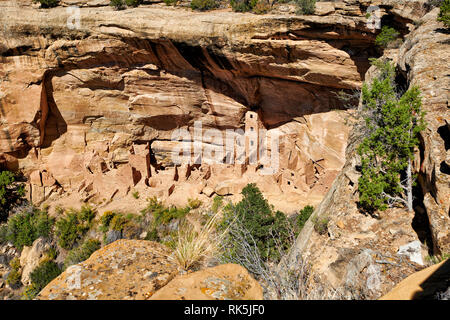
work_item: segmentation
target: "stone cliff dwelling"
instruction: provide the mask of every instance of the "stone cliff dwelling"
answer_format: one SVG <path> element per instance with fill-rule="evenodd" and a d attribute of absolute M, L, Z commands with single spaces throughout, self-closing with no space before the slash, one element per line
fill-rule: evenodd
<path fill-rule="evenodd" d="M 0 171 L 10 170 L 26 185 L 26 197 L 41 210 L 12 200 L 13 210 L 3 206 L 6 221 L 0 221 L 0 299 L 10 291 L 7 278 L 17 277 L 24 297 L 31 288 L 28 277 L 39 263 L 57 263 L 66 270 L 44 292 L 43 297 L 82 298 L 107 298 L 130 299 L 156 297 L 176 279 L 195 276 L 185 263 L 171 265 L 164 244 L 181 237 L 171 237 L 187 221 L 193 231 L 216 220 L 208 219 L 210 212 L 224 213 L 211 205 L 217 195 L 237 203 L 246 184 L 255 183 L 269 204 L 293 218 L 291 222 L 301 229 L 285 255 L 253 264 L 265 271 L 274 269 L 273 295 L 293 299 L 292 290 L 305 291 L 310 299 L 378 299 L 411 274 L 450 252 L 450 184 L 449 33 L 435 0 L 355 0 L 313 1 L 313 15 L 296 7 L 305 1 L 257 1 L 258 5 L 271 4 L 266 14 L 234 12 L 230 1 L 219 1 L 229 7 L 201 11 L 191 10 L 192 1 L 177 1 L 172 8 L 161 1 L 140 1 L 116 11 L 109 0 L 61 0 L 52 8 L 44 8 L 35 0 L 0 0 Z M 418 136 L 419 143 L 406 143 L 408 174 L 398 169 L 395 176 L 412 182 L 411 175 L 417 175 L 417 185 L 408 184 L 408 208 L 393 204 L 388 210 L 361 210 L 361 183 L 377 179 L 361 179 L 364 162 L 357 150 L 370 129 L 357 109 L 364 105 L 360 92 L 363 84 L 381 77 L 372 58 L 392 61 L 391 81 L 392 93 L 418 86 L 427 127 Z M 376 43 L 383 31 L 370 27 L 375 17 L 397 34 L 385 49 Z M 76 262 L 65 260 L 73 253 L 77 258 L 89 239 L 109 244 Z M 31 227 L 30 216 L 54 230 L 48 240 L 48 232 L 28 238 Z M 84 291 L 63 289 L 71 274 L 83 274 Z M 79 5 L 80 25 L 76 28 L 67 27 L 68 7 Z M 62 227 L 70 225 L 71 246 L 62 246 L 57 224 L 62 220 Z M 30 243 L 13 243 L 16 227 L 24 229 Z M 258 233 L 267 233 L 283 217 L 277 214 L 272 225 L 256 225 Z M 172 155 L 181 144 L 185 163 L 177 164 Z M 251 219 L 261 213 L 268 222 L 266 210 L 254 210 L 244 203 Z M 164 204 L 164 210 L 154 209 L 149 199 L 156 196 Z M 69 222 L 71 207 L 80 217 L 80 225 Z M 242 291 L 242 267 L 231 272 L 241 277 L 236 292 Z M 172 137 L 178 130 L 188 134 L 176 141 Z M 408 103 L 393 102 L 377 104 L 406 107 Z M 201 261 L 207 269 L 220 259 Z M 219 151 L 223 150 L 223 161 L 213 162 Z M 220 140 L 208 135 L 210 131 L 221 132 Z M 246 242 L 232 240 L 230 248 Z M 185 207 L 192 202 L 199 204 L 195 209 Z M 402 190 L 393 190 L 393 196 L 401 196 Z M 378 8 L 372 17 L 369 7 Z M 52 254 L 54 244 L 60 255 Z M 270 283 L 264 274 L 264 286 Z M 130 225 L 120 224 L 128 218 Z"/>
<path fill-rule="evenodd" d="M 279 168 L 273 175 L 262 175 L 260 172 L 267 162 L 262 165 L 258 148 L 260 140 L 260 130 L 265 128 L 257 112 L 249 111 L 244 114 L 245 142 L 245 160 L 240 162 L 236 158 L 239 150 L 237 145 L 231 163 L 215 164 L 201 163 L 196 165 L 193 154 L 189 162 L 180 165 L 170 164 L 170 150 L 163 154 L 158 143 L 154 149 L 151 142 L 131 143 L 121 161 L 114 161 L 107 152 L 115 141 L 102 141 L 99 147 L 98 143 L 82 156 L 72 158 L 66 169 L 76 173 L 76 177 L 70 176 L 69 185 L 61 184 L 53 175 L 50 169 L 38 169 L 31 172 L 27 190 L 29 199 L 37 205 L 49 199 L 55 199 L 68 191 L 79 196 L 81 201 L 103 204 L 122 199 L 133 191 L 149 197 L 156 196 L 170 203 L 181 205 L 189 198 L 207 199 L 216 194 L 223 196 L 238 196 L 241 190 L 246 184 L 255 182 L 270 197 L 287 200 L 294 199 L 292 210 L 302 202 L 313 203 L 326 193 L 342 164 L 336 161 L 336 156 L 346 148 L 344 140 L 337 151 L 328 146 L 323 146 L 323 136 L 319 136 L 318 143 L 315 147 L 329 148 L 331 155 L 324 154 L 325 158 L 318 159 L 316 154 L 310 155 L 310 146 L 302 145 L 300 138 L 309 137 L 311 133 L 306 131 L 299 137 L 294 134 L 281 134 L 280 139 Z M 269 140 L 267 155 L 271 154 Z M 43 156 L 38 152 L 37 161 Z M 268 135 L 276 129 L 268 129 Z M 322 131 L 329 128 L 317 128 Z M 340 127 L 345 132 L 346 128 Z M 283 207 L 289 209 L 289 205 Z"/>

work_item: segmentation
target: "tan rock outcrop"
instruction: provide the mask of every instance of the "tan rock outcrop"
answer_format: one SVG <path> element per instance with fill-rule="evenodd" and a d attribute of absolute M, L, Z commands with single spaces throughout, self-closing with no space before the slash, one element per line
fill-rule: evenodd
<path fill-rule="evenodd" d="M 79 300 L 109 300 L 130 299 L 134 300 L 157 299 L 177 299 L 196 300 L 200 299 L 221 300 L 262 300 L 262 289 L 257 281 L 253 279 L 245 268 L 231 264 L 222 265 L 183 275 L 179 275 L 178 265 L 170 258 L 171 251 L 159 243 L 141 240 L 118 240 L 93 253 L 89 259 L 77 265 L 73 265 L 52 281 L 40 292 L 37 299 L 48 300 L 74 299 Z"/>
<path fill-rule="evenodd" d="M 257 281 L 253 279 L 246 269 L 241 266 L 233 264 L 225 264 L 184 275 L 179 275 L 158 291 L 149 300 L 263 300 L 263 290 Z"/>
<path fill-rule="evenodd" d="M 89 259 L 77 265 L 73 265 L 51 282 L 40 292 L 38 299 L 51 300 L 66 300 L 70 299 L 85 300 L 91 299 L 95 300 L 144 299 L 169 282 L 178 272 L 177 265 L 169 260 L 170 251 L 159 243 L 139 240 L 118 240 L 93 253 Z"/>

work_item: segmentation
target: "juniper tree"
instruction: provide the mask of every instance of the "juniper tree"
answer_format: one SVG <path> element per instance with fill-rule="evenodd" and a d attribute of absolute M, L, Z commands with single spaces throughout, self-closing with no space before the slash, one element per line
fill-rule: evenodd
<path fill-rule="evenodd" d="M 384 210 L 396 204 L 402 204 L 407 206 L 408 210 L 412 210 L 413 198 L 413 186 L 415 178 L 412 172 L 412 163 L 414 156 L 414 150 L 419 144 L 418 135 L 425 127 L 424 114 L 421 110 L 421 103 L 420 90 L 414 86 L 401 95 L 397 92 L 395 84 L 395 67 L 389 62 L 377 60 L 371 62 L 378 68 L 379 75 L 369 84 L 365 84 L 362 89 L 362 111 L 366 126 L 366 134 L 357 151 L 361 159 L 361 176 L 359 180 L 359 200 L 362 207 L 369 211 Z"/>
<path fill-rule="evenodd" d="M 400 33 L 393 28 L 387 26 L 383 26 L 382 29 L 381 33 L 376 37 L 375 44 L 380 46 L 384 48 L 387 48 L 390 43 L 394 41 L 399 37 Z"/>
<path fill-rule="evenodd" d="M 13 207 L 21 202 L 25 193 L 23 184 L 16 184 L 16 176 L 12 172 L 6 171 L 0 171 L 0 223 L 4 220 L 6 220 L 9 214 L 9 212 Z"/>
<path fill-rule="evenodd" d="M 444 23 L 446 27 L 450 27 L 450 0 L 444 0 L 441 5 L 440 7 L 440 11 L 437 20 L 442 22 Z"/>

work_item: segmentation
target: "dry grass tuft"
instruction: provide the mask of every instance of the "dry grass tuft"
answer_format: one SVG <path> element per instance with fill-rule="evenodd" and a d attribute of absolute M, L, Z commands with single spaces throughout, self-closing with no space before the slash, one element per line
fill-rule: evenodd
<path fill-rule="evenodd" d="M 218 219 L 218 214 L 214 214 L 203 226 L 196 228 L 194 226 L 191 222 L 186 221 L 179 227 L 177 239 L 173 247 L 173 254 L 171 257 L 180 267 L 186 270 L 196 267 L 209 258 L 212 258 L 218 251 L 222 240 L 228 230 L 217 234 L 216 227 Z"/>

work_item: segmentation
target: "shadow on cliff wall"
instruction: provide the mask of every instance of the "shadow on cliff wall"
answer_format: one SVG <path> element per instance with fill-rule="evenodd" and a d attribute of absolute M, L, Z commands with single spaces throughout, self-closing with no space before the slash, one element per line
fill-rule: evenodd
<path fill-rule="evenodd" d="M 92 69 L 100 66 L 119 67 L 120 72 L 137 69 L 150 73 L 157 78 L 162 71 L 188 79 L 204 90 L 198 94 L 205 94 L 207 100 L 211 99 L 206 89 L 230 98 L 252 110 L 262 110 L 261 118 L 267 128 L 273 128 L 288 122 L 297 117 L 334 110 L 346 109 L 344 103 L 339 99 L 338 94 L 341 90 L 351 95 L 353 89 L 342 89 L 336 86 L 334 75 L 324 75 L 322 79 L 315 79 L 316 84 L 296 80 L 290 75 L 277 69 L 272 69 L 265 65 L 260 68 L 252 68 L 251 61 L 241 60 L 239 54 L 244 52 L 225 52 L 219 47 L 213 45 L 205 47 L 183 43 L 177 43 L 167 40 L 146 40 L 135 38 L 120 38 L 127 45 L 116 52 L 98 52 L 86 57 L 80 64 L 74 64 L 69 62 L 65 65 L 60 65 L 59 71 L 67 72 L 73 69 Z M 53 90 L 49 76 L 47 82 L 48 101 L 50 110 L 45 129 L 45 140 L 42 147 L 47 147 L 56 139 L 67 130 L 67 126 L 57 107 L 52 95 Z M 297 55 L 303 53 L 287 49 L 273 57 L 280 63 L 290 63 L 291 59 L 298 59 Z M 358 70 L 362 75 L 368 67 L 368 57 L 357 57 L 360 61 L 353 60 L 357 66 L 365 66 Z M 176 119 L 177 125 L 184 125 L 191 120 L 184 117 Z M 159 127 L 159 121 L 154 121 L 145 125 L 156 126 L 163 130 L 172 128 Z M 341 50 L 346 50 L 345 45 L 349 41 L 339 44 L 333 43 Z M 145 70 L 145 66 L 152 64 L 159 70 Z M 259 52 L 265 48 L 248 48 Z M 207 101 L 212 106 L 215 101 Z"/>
<path fill-rule="evenodd" d="M 294 80 L 287 74 L 267 74 L 268 70 L 249 69 L 245 62 L 239 60 L 236 53 L 236 58 L 223 54 L 219 49 L 212 47 L 189 46 L 183 43 L 174 43 L 170 46 L 175 50 L 174 54 L 198 72 L 191 72 L 180 74 L 196 82 L 204 88 L 225 95 L 255 111 L 262 110 L 261 119 L 268 128 L 276 127 L 288 122 L 294 118 L 317 113 L 327 112 L 332 110 L 345 109 L 344 104 L 338 97 L 340 90 L 350 95 L 353 89 L 340 89 L 329 86 L 329 79 L 325 76 L 323 80 L 323 85 Z M 290 57 L 277 56 L 273 58 L 284 63 L 290 63 Z M 176 75 L 179 71 L 170 66 L 163 67 Z"/>
<path fill-rule="evenodd" d="M 61 135 L 67 132 L 67 124 L 60 112 L 56 103 L 53 96 L 53 91 L 52 78 L 53 74 L 49 73 L 45 78 L 46 95 L 48 107 L 48 114 L 47 118 L 45 122 L 44 137 L 40 148 L 45 148 L 50 146 L 54 140 L 58 139 Z"/>

